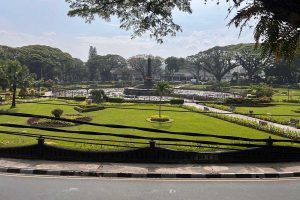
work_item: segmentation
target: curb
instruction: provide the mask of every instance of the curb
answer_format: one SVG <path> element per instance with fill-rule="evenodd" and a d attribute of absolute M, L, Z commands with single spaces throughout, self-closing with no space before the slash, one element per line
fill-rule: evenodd
<path fill-rule="evenodd" d="M 267 173 L 217 173 L 203 174 L 205 173 L 199 174 L 171 174 L 149 173 L 111 173 L 92 171 L 87 171 L 51 170 L 41 169 L 19 168 L 15 168 L 7 167 L 1 168 L 0 166 L 0 173 L 22 174 L 33 175 L 40 175 L 63 176 L 73 176 L 92 177 L 96 177 L 119 178 L 165 178 L 170 179 L 174 178 L 179 179 L 222 179 L 224 178 L 233 179 L 237 178 L 240 179 L 247 178 L 245 179 L 257 178 L 255 179 L 262 178 L 283 178 L 300 177 L 300 172 L 289 172 Z"/>

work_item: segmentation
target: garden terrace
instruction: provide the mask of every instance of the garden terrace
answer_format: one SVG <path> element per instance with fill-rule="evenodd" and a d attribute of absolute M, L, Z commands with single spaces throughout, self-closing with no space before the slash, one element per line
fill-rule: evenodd
<path fill-rule="evenodd" d="M 64 101 L 50 101 L 47 103 L 33 103 L 21 104 L 15 109 L 9 109 L 9 107 L 4 105 L 0 107 L 3 111 L 8 109 L 7 113 L 3 112 L 0 118 L 1 125 L 0 146 L 4 147 L 28 145 L 36 142 L 36 138 L 41 136 L 46 138 L 46 143 L 51 145 L 73 149 L 105 151 L 110 150 L 119 150 L 143 147 L 148 146 L 149 140 L 155 140 L 159 146 L 180 150 L 186 150 L 202 152 L 205 151 L 223 151 L 237 149 L 244 149 L 248 147 L 254 147 L 265 146 L 270 136 L 275 140 L 274 145 L 297 145 L 288 140 L 265 132 L 242 126 L 201 114 L 192 112 L 178 106 L 163 105 L 163 113 L 171 117 L 175 121 L 169 124 L 154 124 L 147 121 L 146 119 L 151 116 L 157 114 L 158 105 L 130 104 L 120 104 L 104 110 L 91 112 L 86 115 L 92 118 L 92 122 L 76 122 L 82 125 L 56 129 L 37 127 L 31 127 L 26 124 L 29 117 L 43 117 L 50 118 L 49 113 L 54 108 L 59 108 L 64 110 L 65 114 L 75 114 L 76 112 L 73 108 L 75 104 L 69 104 Z"/>

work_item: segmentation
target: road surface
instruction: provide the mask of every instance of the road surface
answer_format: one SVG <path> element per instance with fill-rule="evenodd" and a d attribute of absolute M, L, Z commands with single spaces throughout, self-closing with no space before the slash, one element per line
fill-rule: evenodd
<path fill-rule="evenodd" d="M 263 180 L 174 180 L 152 179 L 115 179 L 93 178 L 78 178 L 56 177 L 34 176 L 29 176 L 0 174 L 0 199 L 3 200 L 103 200 L 115 200 L 119 199 L 126 200 L 194 200 L 255 200 L 300 200 L 300 179 L 285 179 Z"/>

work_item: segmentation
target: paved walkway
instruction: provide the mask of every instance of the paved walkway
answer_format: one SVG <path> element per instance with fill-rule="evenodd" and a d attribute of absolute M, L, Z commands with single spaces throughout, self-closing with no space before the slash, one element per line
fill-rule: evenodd
<path fill-rule="evenodd" d="M 82 174 L 91 172 L 96 173 L 110 174 L 111 176 L 116 177 L 112 174 L 133 174 L 132 177 L 135 175 L 140 175 L 155 174 L 164 177 L 164 175 L 183 175 L 183 174 L 192 176 L 193 175 L 212 175 L 229 174 L 234 176 L 234 174 L 245 175 L 253 175 L 255 174 L 261 176 L 264 174 L 276 174 L 280 177 L 278 174 L 285 174 L 289 176 L 300 176 L 300 162 L 282 163 L 251 164 L 137 164 L 115 163 L 96 163 L 74 162 L 66 162 L 48 161 L 32 160 L 10 159 L 1 158 L 0 161 L 0 172 L 6 172 L 2 169 L 11 169 L 11 171 L 7 170 L 7 172 L 17 173 L 37 171 L 37 174 L 48 174 L 46 173 L 41 173 L 43 169 L 52 172 L 52 175 L 60 175 L 60 172 L 76 172 L 77 176 L 79 171 Z M 16 171 L 17 168 L 21 171 Z"/>
<path fill-rule="evenodd" d="M 263 121 L 268 123 L 268 125 L 282 129 L 286 131 L 290 131 L 300 133 L 300 129 L 295 128 L 290 126 L 284 125 L 279 124 L 262 120 L 256 118 L 245 116 L 246 115 L 237 114 L 227 111 L 222 110 L 214 108 L 213 108 L 199 104 L 187 102 L 183 105 L 194 107 L 199 109 L 204 110 L 204 107 L 208 108 L 210 112 L 221 113 L 225 114 L 228 116 L 241 119 L 252 121 L 259 123 L 259 121 Z"/>

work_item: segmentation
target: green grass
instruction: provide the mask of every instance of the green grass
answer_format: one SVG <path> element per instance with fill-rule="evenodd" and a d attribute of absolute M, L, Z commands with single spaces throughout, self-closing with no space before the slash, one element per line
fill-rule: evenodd
<path fill-rule="evenodd" d="M 92 112 L 85 114 L 92 117 L 94 123 L 117 124 L 153 128 L 172 131 L 194 132 L 199 133 L 222 135 L 246 137 L 247 138 L 261 138 L 265 139 L 269 137 L 270 134 L 221 120 L 197 113 L 187 112 L 176 112 L 166 111 L 161 114 L 170 116 L 174 121 L 173 123 L 165 124 L 157 124 L 148 122 L 146 119 L 153 115 L 157 115 L 158 105 L 125 105 L 129 108 L 142 109 L 157 109 L 155 110 L 130 110 L 113 108 Z M 226 140 L 218 139 L 209 137 L 207 138 L 183 136 L 177 136 L 166 134 L 161 134 L 128 129 L 114 129 L 102 127 L 97 127 L 85 125 L 65 128 L 69 130 L 92 131 L 113 133 L 130 134 L 153 137 L 164 137 L 186 139 L 215 141 L 220 142 L 229 142 Z M 56 108 L 64 109 L 64 114 L 72 114 L 76 113 L 73 107 L 62 101 L 49 101 L 50 104 L 43 104 L 29 103 L 16 105 L 18 108 L 11 110 L 15 112 L 44 115 L 50 115 L 51 111 Z M 0 147 L 7 146 L 18 146 L 36 143 L 36 140 L 24 137 L 0 134 Z M 122 149 L 124 148 L 119 148 L 95 145 L 78 144 L 66 142 L 46 140 L 49 144 L 77 149 L 92 150 L 101 150 Z M 99 139 L 99 141 L 102 139 L 117 139 L 110 136 L 87 136 L 81 135 L 42 131 L 27 129 L 28 130 L 16 130 L 18 131 L 26 131 L 30 133 L 46 134 L 50 135 L 67 136 Z M 27 120 L 26 118 L 13 117 L 9 116 L 0 116 L 0 123 L 12 123 L 25 125 Z M 172 148 L 188 150 L 202 151 L 206 151 L 209 149 L 203 148 L 179 147 L 172 147 Z M 175 111 L 186 111 L 182 108 L 176 107 L 172 107 L 165 105 L 163 109 Z M 14 131 L 17 129 L 1 127 L 1 130 Z M 128 139 L 119 139 L 117 140 L 132 141 L 136 141 L 149 142 L 147 141 Z M 9 109 L 9 106 L 0 106 L 0 109 Z M 64 105 L 53 105 L 56 103 L 62 104 Z M 272 138 L 280 138 L 276 136 L 272 136 Z"/>
<path fill-rule="evenodd" d="M 296 118 L 300 120 L 300 114 L 298 113 L 293 112 L 293 110 L 295 110 L 300 109 L 300 105 L 299 104 L 289 103 L 279 102 L 281 103 L 272 103 L 268 105 L 261 107 L 254 107 L 240 106 L 236 107 L 236 111 L 239 112 L 245 113 L 249 113 L 249 110 L 253 110 L 254 112 L 254 114 L 259 114 L 266 115 L 269 113 L 274 119 L 282 121 L 288 121 L 292 118 Z M 295 115 L 293 116 L 272 116 L 273 115 Z"/>
<path fill-rule="evenodd" d="M 300 89 L 289 89 L 289 94 L 290 98 L 289 98 L 287 94 L 288 94 L 288 89 L 286 88 L 274 88 L 275 92 L 274 96 L 271 98 L 275 101 L 281 101 L 290 99 L 294 100 L 300 100 Z"/>

